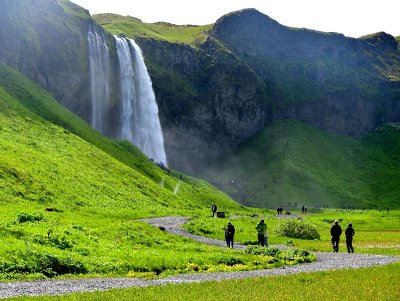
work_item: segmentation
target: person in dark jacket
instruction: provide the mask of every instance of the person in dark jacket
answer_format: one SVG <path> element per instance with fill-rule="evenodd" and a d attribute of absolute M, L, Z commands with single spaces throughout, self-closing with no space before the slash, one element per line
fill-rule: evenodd
<path fill-rule="evenodd" d="M 346 244 L 348 252 L 349 253 L 354 253 L 354 249 L 352 245 L 353 237 L 355 233 L 354 229 L 352 228 L 352 224 L 350 223 L 349 222 L 348 227 L 345 231 L 346 240 Z"/>
<path fill-rule="evenodd" d="M 331 243 L 332 241 L 333 251 L 337 253 L 338 253 L 339 248 L 340 236 L 342 234 L 342 230 L 340 226 L 339 227 L 339 222 L 336 220 L 335 220 L 333 225 L 330 230 L 330 233 L 332 237 Z"/>
<path fill-rule="evenodd" d="M 227 228 L 225 230 L 225 237 L 227 245 L 227 247 L 232 247 L 233 249 L 233 244 L 235 231 L 235 227 L 230 223 L 232 222 L 228 222 Z"/>
<path fill-rule="evenodd" d="M 214 203 L 211 208 L 212 212 L 212 216 L 215 217 L 217 211 L 217 207 Z"/>

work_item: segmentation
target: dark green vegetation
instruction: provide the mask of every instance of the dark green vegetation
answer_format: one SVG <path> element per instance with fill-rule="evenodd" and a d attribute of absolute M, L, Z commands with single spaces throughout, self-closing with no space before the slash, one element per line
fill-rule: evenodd
<path fill-rule="evenodd" d="M 210 163 L 210 167 L 203 176 L 243 203 L 261 206 L 273 207 L 281 205 L 287 208 L 305 205 L 311 207 L 323 207 L 327 205 L 335 207 L 350 206 L 372 208 L 398 208 L 400 197 L 400 123 L 394 123 L 380 126 L 362 139 L 355 139 L 327 133 L 300 122 L 287 120 L 274 123 L 238 147 L 233 153 L 227 154 Z"/>
<path fill-rule="evenodd" d="M 400 299 L 399 283 L 400 279 L 400 264 L 396 263 L 382 267 L 376 267 L 351 270 L 342 270 L 301 274 L 294 275 L 240 280 L 173 285 L 159 287 L 137 288 L 100 292 L 49 297 L 30 297 L 10 298 L 14 301 L 31 300 L 56 301 L 74 301 L 83 300 L 87 301 L 112 300 L 130 301 L 135 300 L 200 300 L 221 300 L 221 296 L 228 299 L 237 300 L 270 300 L 274 301 L 287 300 L 312 301 L 329 300 L 364 301 L 376 300 L 385 301 L 395 301 Z"/>
<path fill-rule="evenodd" d="M 302 263 L 307 262 L 311 262 L 315 260 L 316 256 L 305 250 L 298 249 L 294 248 L 290 248 L 285 250 L 279 250 L 278 248 L 274 247 L 250 246 L 246 248 L 245 253 L 249 254 L 258 255 L 269 256 L 275 259 L 273 260 L 281 259 L 296 263 L 297 262 Z"/>
<path fill-rule="evenodd" d="M 274 230 L 275 234 L 279 236 L 285 236 L 291 238 L 307 239 L 309 240 L 320 239 L 320 234 L 318 233 L 318 229 L 314 226 L 302 220 L 292 219 L 279 224 Z"/>

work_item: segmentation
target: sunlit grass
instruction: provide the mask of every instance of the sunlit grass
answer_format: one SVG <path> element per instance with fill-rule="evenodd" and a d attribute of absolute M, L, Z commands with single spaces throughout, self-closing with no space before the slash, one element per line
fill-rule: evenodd
<path fill-rule="evenodd" d="M 281 276 L 228 281 L 170 285 L 159 287 L 137 288 L 90 293 L 86 293 L 52 297 L 27 297 L 13 298 L 9 300 L 60 300 L 64 301 L 83 300 L 87 301 L 102 300 L 186 300 L 221 300 L 221 298 L 233 300 L 264 300 L 279 301 L 283 300 L 314 301 L 328 300 L 365 301 L 375 300 L 384 301 L 396 301 L 400 299 L 400 263 L 386 265 L 388 266 L 367 268 L 310 273 L 303 273 L 295 275 Z"/>

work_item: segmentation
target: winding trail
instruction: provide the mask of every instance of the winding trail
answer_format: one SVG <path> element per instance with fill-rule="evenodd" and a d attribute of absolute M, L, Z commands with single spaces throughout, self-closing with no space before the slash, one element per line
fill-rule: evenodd
<path fill-rule="evenodd" d="M 0 283 L 0 298 L 6 298 L 27 295 L 31 296 L 52 295 L 59 295 L 71 293 L 86 292 L 119 288 L 157 286 L 170 284 L 189 283 L 207 281 L 215 281 L 235 279 L 240 279 L 252 277 L 265 277 L 279 275 L 285 275 L 306 272 L 312 272 L 343 269 L 368 267 L 382 265 L 400 261 L 400 257 L 368 254 L 326 253 L 316 252 L 318 258 L 316 262 L 263 270 L 231 272 L 202 273 L 178 275 L 166 278 L 149 280 L 144 280 L 132 278 L 113 278 L 91 279 L 61 280 L 49 280 L 25 282 L 10 282 Z M 167 231 L 171 233 L 191 238 L 207 244 L 224 247 L 226 246 L 224 241 L 213 239 L 191 234 L 180 227 L 189 219 L 182 217 L 163 217 L 159 218 L 144 219 L 144 221 L 158 227 L 163 227 Z M 236 249 L 242 249 L 245 247 L 236 243 Z"/>

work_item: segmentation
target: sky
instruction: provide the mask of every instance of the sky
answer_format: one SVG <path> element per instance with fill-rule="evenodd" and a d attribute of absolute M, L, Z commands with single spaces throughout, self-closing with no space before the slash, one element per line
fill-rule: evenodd
<path fill-rule="evenodd" d="M 150 23 L 164 21 L 179 25 L 189 24 L 202 25 L 214 23 L 220 17 L 227 13 L 246 8 L 254 8 L 267 15 L 286 26 L 312 29 L 327 32 L 338 32 L 350 37 L 358 37 L 368 34 L 383 31 L 394 36 L 400 36 L 400 0 L 394 0 L 195 0 L 140 0 L 70 0 L 89 10 L 91 14 L 106 13 L 116 13 L 124 16 L 129 15 Z"/>

